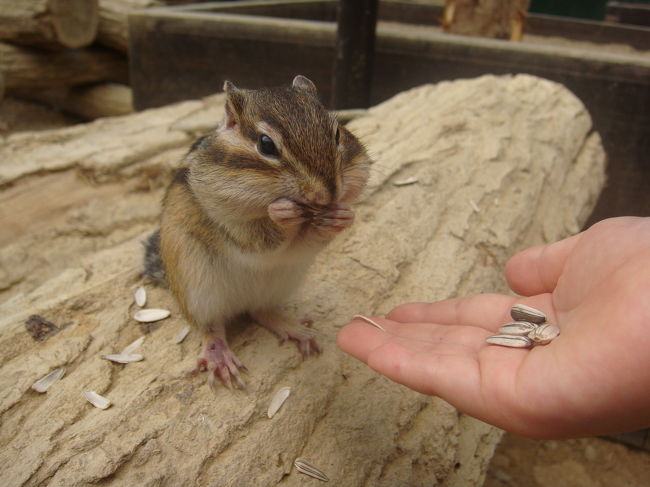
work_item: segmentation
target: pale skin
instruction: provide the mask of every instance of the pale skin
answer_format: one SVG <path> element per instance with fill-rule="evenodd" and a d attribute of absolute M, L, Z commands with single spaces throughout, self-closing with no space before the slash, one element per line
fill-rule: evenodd
<path fill-rule="evenodd" d="M 460 410 L 483 421 L 519 435 L 540 439 L 559 439 L 625 432 L 650 426 L 650 218 L 623 217 L 601 221 L 580 234 L 551 244 L 530 248 L 512 257 L 504 269 L 510 288 L 522 297 L 493 294 L 484 294 L 430 303 L 412 303 L 398 306 L 384 318 L 374 318 L 386 332 L 356 318 L 342 329 L 337 339 L 340 347 L 378 372 L 421 393 L 439 396 Z M 514 349 L 486 344 L 485 339 L 510 319 L 509 308 L 517 302 L 545 311 L 549 321 L 561 329 L 561 335 L 549 344 L 531 349 Z"/>

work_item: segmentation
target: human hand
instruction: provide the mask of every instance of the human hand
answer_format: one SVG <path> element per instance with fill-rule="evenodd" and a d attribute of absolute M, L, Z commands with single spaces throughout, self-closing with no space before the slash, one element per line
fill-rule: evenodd
<path fill-rule="evenodd" d="M 650 426 L 650 218 L 625 217 L 601 221 L 580 234 L 555 243 L 531 248 L 516 255 L 506 264 L 505 273 L 510 287 L 525 298 L 493 294 L 485 294 L 430 303 L 414 303 L 397 306 L 384 319 L 374 318 L 387 331 L 382 331 L 360 320 L 354 320 L 340 331 L 337 341 L 340 347 L 378 372 L 417 391 L 441 397 L 463 412 L 514 433 L 535 438 L 564 438 L 621 432 Z M 515 349 L 486 344 L 485 339 L 510 320 L 509 309 L 514 303 L 523 303 L 544 311 L 549 322 L 561 328 L 561 335 L 549 344 L 528 349 Z"/>

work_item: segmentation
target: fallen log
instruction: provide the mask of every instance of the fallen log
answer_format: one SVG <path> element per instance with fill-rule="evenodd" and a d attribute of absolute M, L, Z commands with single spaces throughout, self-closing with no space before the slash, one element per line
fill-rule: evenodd
<path fill-rule="evenodd" d="M 98 23 L 98 0 L 0 0 L 0 39 L 7 40 L 14 43 L 40 47 L 55 48 L 79 48 L 89 45 L 95 40 Z"/>
<path fill-rule="evenodd" d="M 128 51 L 129 44 L 128 25 L 128 16 L 130 12 L 140 9 L 165 5 L 170 5 L 188 3 L 193 3 L 193 0 L 99 0 L 99 23 L 98 28 L 97 41 L 102 44 L 125 53 Z"/>
<path fill-rule="evenodd" d="M 163 3 L 156 0 L 99 0 L 99 13 L 98 42 L 104 45 L 118 50 L 125 53 L 128 51 L 128 15 L 130 11 L 160 5 Z"/>
<path fill-rule="evenodd" d="M 417 394 L 387 380 L 336 349 L 337 328 L 357 313 L 379 314 L 404 301 L 431 300 L 478 292 L 504 290 L 502 266 L 511 253 L 528 246 L 562 238 L 581 229 L 604 182 L 605 155 L 583 104 L 561 85 L 525 75 L 448 82 L 420 87 L 395 96 L 348 124 L 376 159 L 372 179 L 354 225 L 319 256 L 301 290 L 287 307 L 291 315 L 312 317 L 324 353 L 304 362 L 291 344 L 279 345 L 271 334 L 251 324 L 231 334 L 231 346 L 248 368 L 246 392 L 212 391 L 203 376 L 187 377 L 200 347 L 200 337 L 193 332 L 180 344 L 173 341 L 186 324 L 167 290 L 148 288 L 149 305 L 170 309 L 173 315 L 155 328 L 133 322 L 133 290 L 141 284 L 142 240 L 156 227 L 163 187 L 144 192 L 128 184 L 162 162 L 175 165 L 180 154 L 169 157 L 170 142 L 190 145 L 180 128 L 203 117 L 221 118 L 221 105 L 188 102 L 44 134 L 17 134 L 0 146 L 0 178 L 12 178 L 15 194 L 39 178 L 52 177 L 52 169 L 123 172 L 124 185 L 70 209 L 60 202 L 61 225 L 44 229 L 35 222 L 32 232 L 0 248 L 0 272 L 31 271 L 14 277 L 13 294 L 3 303 L 0 318 L 0 416 L 4 433 L 0 438 L 0 460 L 7 485 L 82 485 L 112 482 L 122 485 L 304 485 L 305 479 L 292 466 L 296 457 L 304 457 L 327 474 L 335 486 L 479 486 L 501 431 L 456 411 L 442 400 Z M 118 366 L 100 358 L 104 354 L 117 352 L 142 335 L 144 361 Z M 35 342 L 25 329 L 25 320 L 36 313 L 62 329 L 47 340 Z M 67 372 L 44 396 L 29 389 L 36 380 L 62 366 Z M 271 420 L 265 414 L 273 394 L 283 385 L 293 388 L 289 399 Z M 83 398 L 84 389 L 107 396 L 114 403 L 107 411 L 95 410 Z M 51 182 L 33 194 L 46 199 Z M 11 212 L 12 200 L 2 202 L 0 209 Z"/>
<path fill-rule="evenodd" d="M 39 88 L 65 87 L 105 81 L 124 83 L 128 82 L 128 65 L 124 56 L 111 50 L 97 47 L 93 47 L 75 50 L 57 51 L 50 51 L 33 48 L 15 46 L 11 44 L 0 42 L 0 71 L 4 73 L 6 89 L 8 93 Z"/>
<path fill-rule="evenodd" d="M 115 83 L 98 83 L 100 84 L 85 85 L 77 87 L 53 89 L 33 90 L 14 90 L 23 98 L 39 102 L 57 109 L 79 117 L 85 120 L 93 120 L 99 118 L 125 115 L 133 112 L 131 88 L 127 85 Z"/>

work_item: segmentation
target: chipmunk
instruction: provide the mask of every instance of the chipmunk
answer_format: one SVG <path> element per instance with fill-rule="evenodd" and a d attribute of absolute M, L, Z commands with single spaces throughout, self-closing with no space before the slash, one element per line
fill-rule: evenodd
<path fill-rule="evenodd" d="M 367 181 L 371 161 L 359 140 L 337 121 L 318 100 L 316 87 L 308 78 L 298 75 L 289 86 L 256 90 L 239 89 L 227 80 L 223 86 L 226 94 L 225 117 L 215 132 L 196 141 L 184 159 L 164 198 L 159 234 L 154 234 L 147 245 L 145 262 L 147 274 L 160 281 L 160 257 L 167 282 L 188 321 L 203 334 L 203 348 L 194 373 L 207 369 L 209 382 L 214 387 L 217 376 L 227 388 L 233 382 L 240 388 L 245 387 L 239 371 L 244 367 L 229 347 L 226 338 L 226 328 L 241 316 L 248 316 L 280 337 L 296 341 L 304 358 L 320 351 L 311 330 L 278 312 L 277 308 L 300 283 L 316 254 L 337 234 L 352 224 L 355 214 L 350 204 L 357 200 Z"/>

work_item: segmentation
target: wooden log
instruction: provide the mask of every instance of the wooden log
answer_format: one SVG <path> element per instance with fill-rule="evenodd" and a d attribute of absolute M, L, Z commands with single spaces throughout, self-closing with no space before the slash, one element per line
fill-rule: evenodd
<path fill-rule="evenodd" d="M 130 12 L 151 7 L 187 3 L 192 3 L 192 0 L 98 0 L 99 4 L 99 21 L 97 39 L 100 44 L 116 49 L 124 53 L 128 51 L 129 46 L 128 25 L 128 16 Z"/>
<path fill-rule="evenodd" d="M 1 71 L 0 74 L 0 101 L 4 98 L 5 86 L 4 76 Z"/>
<path fill-rule="evenodd" d="M 446 0 L 442 23 L 444 31 L 457 34 L 507 39 L 517 41 L 521 40 L 527 11 L 531 0 Z"/>
<path fill-rule="evenodd" d="M 133 112 L 132 97 L 132 89 L 127 85 L 115 83 L 101 83 L 69 88 L 62 88 L 38 90 L 18 90 L 20 97 L 40 102 L 86 120 L 115 116 L 126 115 Z"/>
<path fill-rule="evenodd" d="M 97 41 L 104 45 L 118 50 L 125 53 L 128 51 L 128 15 L 130 11 L 155 6 L 161 5 L 161 2 L 156 0 L 99 0 L 99 21 Z"/>
<path fill-rule="evenodd" d="M 0 39 L 8 40 L 16 43 L 41 47 L 58 48 L 77 48 L 87 46 L 93 42 L 97 34 L 98 18 L 98 0 L 0 0 Z"/>
<path fill-rule="evenodd" d="M 169 292 L 148 288 L 152 304 L 172 310 L 172 315 L 160 328 L 150 329 L 142 349 L 147 363 L 115 367 L 99 355 L 119 350 L 146 332 L 131 319 L 133 295 L 142 265 L 142 241 L 157 225 L 163 187 L 155 191 L 129 191 L 130 181 L 121 179 L 122 188 L 104 188 L 94 201 L 86 181 L 43 179 L 64 174 L 53 165 L 92 169 L 144 171 L 154 156 L 175 168 L 191 139 L 174 128 L 201 115 L 219 119 L 223 110 L 197 102 L 189 102 L 47 133 L 15 134 L 0 147 L 0 180 L 31 167 L 31 176 L 6 189 L 22 201 L 0 197 L 0 228 L 8 228 L 1 217 L 31 208 L 26 199 L 56 202 L 57 211 L 47 214 L 42 207 L 19 221 L 32 224 L 34 232 L 0 248 L 0 288 L 14 285 L 14 297 L 4 301 L 0 322 L 0 413 L 4 443 L 0 451 L 3 485 L 92 485 L 118 479 L 119 485 L 175 485 L 284 486 L 318 485 L 292 469 L 293 460 L 301 455 L 323 470 L 337 487 L 454 485 L 479 486 L 501 431 L 465 416 L 442 401 L 391 383 L 336 348 L 337 327 L 356 313 L 381 314 L 402 302 L 505 290 L 502 267 L 508 257 L 521 248 L 561 238 L 580 229 L 604 181 L 604 153 L 583 104 L 559 84 L 522 75 L 449 82 L 413 89 L 373 108 L 349 125 L 377 160 L 365 199 L 357 206 L 358 220 L 319 256 L 288 311 L 295 316 L 312 316 L 324 353 L 302 362 L 294 346 L 279 346 L 272 335 L 256 326 L 243 327 L 231 336 L 231 346 L 248 368 L 246 395 L 211 390 L 203 377 L 186 377 L 200 348 L 200 334 L 192 332 L 181 345 L 173 340 L 186 324 Z M 25 331 L 25 319 L 37 313 L 56 324 L 72 323 L 44 342 L 34 342 Z M 57 367 L 67 367 L 66 376 L 42 396 L 29 390 L 33 383 Z M 264 413 L 274 392 L 286 384 L 294 388 L 289 400 L 271 421 Z M 90 388 L 114 401 L 109 412 L 93 411 L 81 393 Z M 418 179 L 411 186 L 395 186 L 394 181 L 407 177 Z M 37 219 L 49 224 L 57 215 L 62 224 L 46 229 Z M 180 154 L 164 157 L 171 144 L 177 144 Z M 74 204 L 63 205 L 64 197 L 74 198 Z"/>
<path fill-rule="evenodd" d="M 120 54 L 107 49 L 94 47 L 76 50 L 58 51 L 48 51 L 40 49 L 16 46 L 0 42 L 0 71 L 4 73 L 7 93 L 35 88 L 49 88 L 59 86 L 71 86 L 104 81 L 111 81 L 125 83 L 128 79 L 128 68 L 126 58 Z"/>

